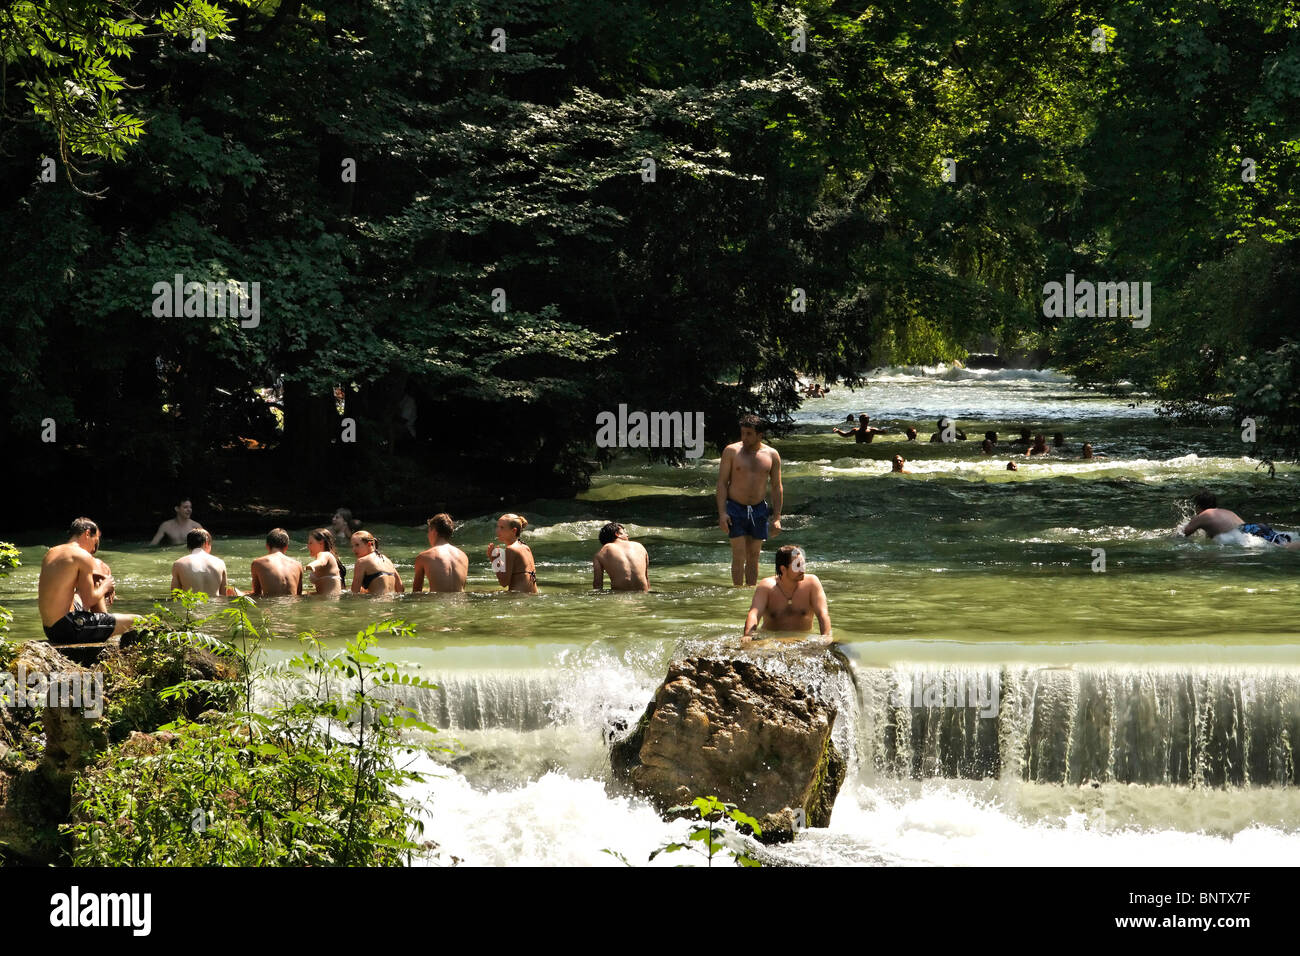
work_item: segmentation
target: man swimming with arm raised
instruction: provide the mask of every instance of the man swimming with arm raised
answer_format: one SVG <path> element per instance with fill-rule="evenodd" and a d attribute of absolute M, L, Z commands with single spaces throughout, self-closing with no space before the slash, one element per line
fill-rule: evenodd
<path fill-rule="evenodd" d="M 760 622 L 764 630 L 808 633 L 815 616 L 820 630 L 819 642 L 825 644 L 833 643 L 831 623 L 826 595 L 818 576 L 806 573 L 806 559 L 801 548 L 787 544 L 776 551 L 775 558 L 776 575 L 764 579 L 758 584 L 746 619 L 742 642 L 752 640 Z"/>

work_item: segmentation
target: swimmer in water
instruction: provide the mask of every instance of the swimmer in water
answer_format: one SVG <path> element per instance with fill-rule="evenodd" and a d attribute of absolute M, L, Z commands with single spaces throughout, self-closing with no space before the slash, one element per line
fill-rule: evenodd
<path fill-rule="evenodd" d="M 290 541 L 288 533 L 284 529 L 276 528 L 267 535 L 266 542 L 267 554 L 252 560 L 251 569 L 253 595 L 279 596 L 302 595 L 303 569 L 301 564 L 286 553 Z"/>
<path fill-rule="evenodd" d="M 870 426 L 870 417 L 865 414 L 860 414 L 858 427 L 844 431 L 838 428 L 833 428 L 833 432 L 844 437 L 854 436 L 857 443 L 870 443 L 877 434 L 883 434 L 886 430 Z"/>
<path fill-rule="evenodd" d="M 900 455 L 895 454 L 892 459 L 892 464 L 891 473 L 904 474 L 913 474 L 910 470 L 905 469 L 905 459 Z"/>
<path fill-rule="evenodd" d="M 334 595 L 341 594 L 346 583 L 347 570 L 338 556 L 335 546 L 333 532 L 326 528 L 318 528 L 308 534 L 307 548 L 312 559 L 305 567 L 317 595 Z"/>
<path fill-rule="evenodd" d="M 1292 548 L 1300 548 L 1300 538 L 1289 533 L 1279 532 L 1264 524 L 1246 523 L 1233 511 L 1217 507 L 1217 496 L 1203 488 L 1193 499 L 1197 513 L 1181 530 L 1185 537 L 1203 529 L 1210 538 L 1232 531 L 1237 531 L 1263 539 L 1277 545 Z"/>
<path fill-rule="evenodd" d="M 916 427 L 908 427 L 905 432 L 907 441 L 914 442 L 918 440 L 918 433 Z"/>
<path fill-rule="evenodd" d="M 1015 461 L 1008 461 L 1006 466 L 1006 470 L 1011 471 L 1018 471 L 1018 467 Z"/>
<path fill-rule="evenodd" d="M 464 592 L 467 577 L 469 560 L 464 551 L 450 543 L 455 525 L 448 513 L 438 513 L 426 521 L 427 537 L 430 547 L 416 556 L 413 586 L 414 593 L 420 593 L 427 576 L 430 592 Z"/>
<path fill-rule="evenodd" d="M 593 589 L 600 590 L 604 587 L 603 577 L 608 572 L 612 590 L 627 591 L 649 591 L 648 569 L 649 557 L 647 550 L 639 543 L 630 540 L 621 524 L 613 522 L 604 525 L 599 534 L 600 548 L 593 558 Z"/>
<path fill-rule="evenodd" d="M 827 598 L 818 576 L 806 573 L 806 559 L 802 548 L 787 544 L 775 552 L 775 575 L 758 582 L 745 623 L 742 642 L 753 640 L 760 623 L 765 631 L 795 631 L 808 634 L 815 618 L 819 624 L 819 643 L 830 644 L 833 640 Z"/>
<path fill-rule="evenodd" d="M 499 517 L 496 527 L 496 537 L 503 547 L 489 543 L 487 549 L 488 557 L 493 561 L 493 569 L 500 584 L 512 591 L 533 594 L 538 594 L 534 559 L 531 549 L 519 539 L 528 524 L 527 519 L 520 515 L 509 513 Z"/>
<path fill-rule="evenodd" d="M 1031 447 L 1026 450 L 1025 455 L 1027 457 L 1037 455 L 1046 455 L 1049 451 L 1046 442 L 1045 434 L 1040 433 L 1035 435 Z"/>
<path fill-rule="evenodd" d="M 168 545 L 180 545 L 186 542 L 186 535 L 192 530 L 201 528 L 200 524 L 192 518 L 192 503 L 190 499 L 183 499 L 175 505 L 175 517 L 162 522 L 159 526 L 153 538 L 150 542 L 150 546 L 158 546 L 165 538 Z"/>
<path fill-rule="evenodd" d="M 212 555 L 211 534 L 203 529 L 199 528 L 188 532 L 186 543 L 190 553 L 174 562 L 172 566 L 171 588 L 199 592 L 212 596 L 226 596 L 228 592 L 227 570 L 223 560 Z"/>
<path fill-rule="evenodd" d="M 351 535 L 350 543 L 357 560 L 353 570 L 352 592 L 376 595 L 390 593 L 404 593 L 405 586 L 393 562 L 381 552 L 379 540 L 368 531 L 360 530 Z"/>

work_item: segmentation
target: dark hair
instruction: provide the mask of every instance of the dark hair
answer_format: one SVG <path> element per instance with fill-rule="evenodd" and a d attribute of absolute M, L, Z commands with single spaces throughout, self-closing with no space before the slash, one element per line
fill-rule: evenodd
<path fill-rule="evenodd" d="M 760 434 L 764 433 L 766 429 L 764 420 L 755 414 L 750 413 L 741 416 L 738 423 L 740 428 L 750 427 Z"/>
<path fill-rule="evenodd" d="M 997 432 L 990 430 L 991 431 L 986 431 L 984 436 L 986 440 L 990 441 L 992 443 L 996 443 L 998 440 Z"/>
<path fill-rule="evenodd" d="M 1054 434 L 1054 443 L 1059 445 L 1064 443 L 1064 435 L 1061 431 Z"/>
<path fill-rule="evenodd" d="M 1217 507 L 1217 498 L 1215 494 L 1206 489 L 1201 489 L 1194 498 L 1194 504 L 1198 512 Z"/>
<path fill-rule="evenodd" d="M 801 550 L 798 546 L 792 545 L 785 545 L 775 551 L 775 568 L 778 575 L 782 567 L 786 567 L 790 566 L 793 560 L 793 556 L 795 552 Z"/>
<path fill-rule="evenodd" d="M 337 508 L 335 514 L 343 519 L 344 523 L 348 528 L 351 533 L 361 528 L 361 523 L 358 519 L 354 519 L 351 511 L 346 508 Z"/>
<path fill-rule="evenodd" d="M 866 414 L 859 414 L 859 422 L 864 425 L 868 423 L 870 419 L 870 416 Z"/>
<path fill-rule="evenodd" d="M 340 579 L 342 584 L 346 584 L 346 577 L 347 569 L 339 557 L 335 547 L 333 535 L 331 530 L 326 528 L 319 528 L 309 533 L 309 538 L 314 539 L 323 543 L 326 550 L 333 554 L 340 570 Z"/>
<path fill-rule="evenodd" d="M 441 538 L 450 540 L 454 530 L 454 525 L 452 517 L 448 514 L 444 512 L 430 517 L 427 521 L 427 529 L 436 531 Z"/>
<path fill-rule="evenodd" d="M 1029 428 L 1020 428 L 1020 435 L 1022 440 L 1027 440 L 1031 437 L 1031 432 Z"/>
<path fill-rule="evenodd" d="M 603 526 L 599 533 L 599 542 L 603 545 L 611 543 L 615 540 L 618 534 L 624 530 L 623 526 L 616 522 L 610 522 Z"/>
<path fill-rule="evenodd" d="M 79 537 L 84 533 L 89 532 L 93 537 L 99 535 L 99 529 L 96 523 L 91 519 L 84 517 L 80 517 L 71 522 L 68 539 L 71 540 Z"/>
<path fill-rule="evenodd" d="M 174 507 L 178 507 L 182 504 L 188 501 L 193 505 L 193 498 L 186 496 L 179 499 L 175 502 Z"/>
<path fill-rule="evenodd" d="M 186 540 L 186 546 L 191 550 L 201 548 L 212 539 L 209 532 L 201 528 L 197 528 L 187 533 Z"/>
<path fill-rule="evenodd" d="M 287 548 L 289 544 L 290 540 L 288 532 L 281 528 L 275 528 L 266 536 L 266 543 L 274 548 L 279 549 Z"/>

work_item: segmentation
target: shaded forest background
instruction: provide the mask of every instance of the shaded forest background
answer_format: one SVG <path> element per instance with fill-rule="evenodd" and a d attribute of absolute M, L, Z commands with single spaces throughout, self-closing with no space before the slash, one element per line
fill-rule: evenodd
<path fill-rule="evenodd" d="M 1260 420 L 1261 448 L 1294 454 L 1300 415 L 1300 269 L 1296 257 L 1300 207 L 1300 5 L 1290 2 L 919 2 L 881 6 L 832 2 L 545 0 L 259 0 L 225 5 L 42 0 L 0 4 L 4 104 L 0 132 L 0 369 L 0 432 L 14 525 L 62 524 L 76 511 L 149 527 L 184 493 L 205 513 L 280 505 L 311 512 L 363 501 L 368 514 L 575 492 L 598 466 L 595 413 L 618 407 L 705 412 L 710 442 L 733 440 L 737 412 L 755 410 L 780 422 L 797 403 L 796 374 L 852 384 L 873 365 L 961 359 L 973 348 L 1045 349 L 1052 365 L 1094 385 L 1132 384 L 1192 421 L 1219 405 Z M 1152 325 L 1136 330 L 1126 318 L 1045 319 L 1042 286 L 1069 273 L 1096 281 L 1152 282 Z M 260 325 L 242 329 L 237 318 L 154 317 L 152 287 L 180 273 L 187 282 L 260 282 Z"/>

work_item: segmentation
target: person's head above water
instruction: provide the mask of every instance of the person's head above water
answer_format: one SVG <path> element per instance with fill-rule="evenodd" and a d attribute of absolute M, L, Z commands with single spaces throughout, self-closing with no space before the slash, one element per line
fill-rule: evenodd
<path fill-rule="evenodd" d="M 288 532 L 281 528 L 275 528 L 266 536 L 266 543 L 269 551 L 279 550 L 282 551 L 288 547 L 290 540 Z"/>
<path fill-rule="evenodd" d="M 613 542 L 621 535 L 626 538 L 627 537 L 623 526 L 619 523 L 615 522 L 610 522 L 603 526 L 599 533 L 599 541 L 602 546 Z"/>
<path fill-rule="evenodd" d="M 870 420 L 870 416 L 862 413 L 859 417 L 859 425 L 864 428 L 868 427 Z"/>
<path fill-rule="evenodd" d="M 498 520 L 496 528 L 497 538 L 507 544 L 517 541 L 528 524 L 527 519 L 521 515 L 510 513 L 502 515 Z"/>
<path fill-rule="evenodd" d="M 1020 428 L 1020 440 L 1026 442 L 1031 440 L 1031 432 L 1029 428 Z"/>
<path fill-rule="evenodd" d="M 454 523 L 452 517 L 444 512 L 430 517 L 426 523 L 427 532 L 431 539 L 436 536 L 440 540 L 446 542 L 451 540 L 454 530 Z"/>
<path fill-rule="evenodd" d="M 905 460 L 901 455 L 895 454 L 892 459 L 892 472 L 901 472 L 904 470 Z"/>
<path fill-rule="evenodd" d="M 1089 459 L 1093 457 L 1093 449 L 1091 443 L 1085 443 L 1082 447 L 1082 458 Z"/>
<path fill-rule="evenodd" d="M 101 532 L 96 523 L 91 519 L 84 517 L 79 517 L 71 523 L 68 534 L 68 542 L 75 541 L 86 550 L 93 554 L 99 546 Z"/>
<path fill-rule="evenodd" d="M 1207 489 L 1201 489 L 1194 497 L 1193 502 L 1197 513 L 1218 507 L 1217 496 Z"/>
<path fill-rule="evenodd" d="M 918 434 L 916 427 L 910 427 L 906 429 L 907 441 L 913 441 L 917 440 Z"/>
<path fill-rule="evenodd" d="M 190 550 L 203 549 L 210 552 L 211 548 L 211 534 L 202 528 L 197 528 L 188 532 L 186 538 L 186 547 Z"/>
<path fill-rule="evenodd" d="M 1015 461 L 1008 461 L 1007 463 L 1006 470 L 1011 471 L 1018 471 L 1018 467 Z"/>
<path fill-rule="evenodd" d="M 361 556 L 373 552 L 377 554 L 381 554 L 379 539 L 366 530 L 359 530 L 351 535 L 350 542 L 354 552 Z"/>
<path fill-rule="evenodd" d="M 188 498 L 184 498 L 174 505 L 176 520 L 183 521 L 188 520 L 192 513 L 192 500 Z"/>
<path fill-rule="evenodd" d="M 1058 432 L 1054 434 L 1053 443 L 1057 448 L 1063 445 L 1065 440 L 1063 432 Z"/>
<path fill-rule="evenodd" d="M 785 576 L 781 573 L 783 568 L 787 569 L 796 581 L 801 580 L 806 572 L 806 559 L 804 553 L 800 547 L 792 545 L 784 545 L 775 552 L 774 562 L 776 573 L 779 579 Z"/>
<path fill-rule="evenodd" d="M 987 455 L 992 454 L 993 450 L 993 443 L 989 438 L 985 438 L 981 445 L 982 452 Z"/>
<path fill-rule="evenodd" d="M 985 440 L 990 443 L 996 443 L 998 440 L 998 436 L 996 431 L 989 430 L 985 432 Z"/>

